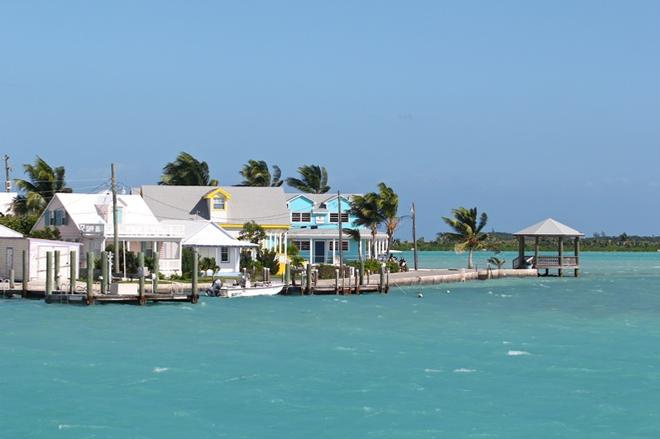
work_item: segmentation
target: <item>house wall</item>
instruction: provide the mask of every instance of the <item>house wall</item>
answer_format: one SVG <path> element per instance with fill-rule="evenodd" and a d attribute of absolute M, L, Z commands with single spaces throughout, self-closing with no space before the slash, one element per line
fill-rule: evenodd
<path fill-rule="evenodd" d="M 312 263 L 316 263 L 333 264 L 337 262 L 339 257 L 339 252 L 338 239 L 335 240 L 337 247 L 334 254 L 332 250 L 333 239 L 320 238 L 318 239 L 301 238 L 289 239 L 289 245 L 295 241 L 305 241 L 310 242 L 310 250 L 300 250 L 300 254 L 306 261 L 310 261 L 310 257 L 313 258 Z M 343 250 L 343 256 L 346 261 L 359 260 L 359 255 L 360 243 L 357 242 L 351 239 L 345 239 L 348 243 L 348 250 Z M 324 242 L 324 251 L 322 260 L 317 253 L 317 242 Z M 362 240 L 362 251 L 364 256 L 366 257 L 366 250 L 368 243 L 366 240 Z"/>
<path fill-rule="evenodd" d="M 60 251 L 60 277 L 61 281 L 68 281 L 70 274 L 70 251 L 76 251 L 76 260 L 79 260 L 80 245 L 74 243 L 62 241 L 54 241 L 28 238 L 29 246 L 29 264 L 30 280 L 41 280 L 45 281 L 46 277 L 47 252 L 51 252 Z"/>
<path fill-rule="evenodd" d="M 18 281 L 23 279 L 22 263 L 22 251 L 28 251 L 28 242 L 26 238 L 0 238 L 0 278 L 9 278 L 10 274 L 10 270 L 13 266 L 15 273 L 15 279 Z"/>
<path fill-rule="evenodd" d="M 303 195 L 296 198 L 288 202 L 288 207 L 290 214 L 292 228 L 338 229 L 339 223 L 330 221 L 332 215 L 336 214 L 340 206 L 340 202 L 336 197 L 326 203 L 325 208 L 320 212 L 314 210 L 314 203 Z M 310 221 L 293 221 L 293 212 L 298 213 L 310 213 Z M 341 213 L 347 213 L 350 209 L 350 202 L 342 196 L 341 201 Z M 355 217 L 349 215 L 348 222 L 343 223 L 343 227 L 354 227 Z"/>
<path fill-rule="evenodd" d="M 44 211 L 33 227 L 33 230 L 44 230 L 47 226 L 56 228 L 60 231 L 61 239 L 71 241 L 81 241 L 81 233 L 77 224 L 69 216 L 68 223 L 56 226 L 45 224 L 46 212 Z M 48 205 L 48 210 L 52 212 L 59 210 L 65 211 L 64 207 L 61 202 L 57 197 L 54 197 Z"/>
<path fill-rule="evenodd" d="M 215 259 L 220 271 L 225 273 L 234 272 L 240 272 L 240 248 L 236 247 L 229 247 L 229 262 L 222 262 L 221 257 L 221 247 L 198 247 L 197 250 L 200 257 L 204 257 L 215 258 Z"/>

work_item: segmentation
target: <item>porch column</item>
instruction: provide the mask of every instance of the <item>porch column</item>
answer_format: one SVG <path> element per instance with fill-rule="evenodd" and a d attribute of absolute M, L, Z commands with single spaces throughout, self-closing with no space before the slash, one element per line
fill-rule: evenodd
<path fill-rule="evenodd" d="M 284 254 L 286 255 L 286 259 L 288 263 L 289 262 L 288 255 L 288 233 L 285 232 L 283 236 L 284 236 Z"/>
<path fill-rule="evenodd" d="M 519 268 L 524 268 L 524 263 L 525 243 L 525 237 L 520 235 L 519 240 L 518 261 L 518 266 L 515 268 L 521 269 Z"/>
<path fill-rule="evenodd" d="M 362 257 L 362 240 L 360 240 L 358 244 L 358 254 L 361 259 Z"/>
<path fill-rule="evenodd" d="M 334 238 L 332 241 L 332 263 L 335 264 L 336 256 L 336 241 Z"/>
<path fill-rule="evenodd" d="M 539 237 L 537 236 L 535 237 L 534 252 L 534 267 L 536 268 L 538 263 L 539 245 Z"/>
<path fill-rule="evenodd" d="M 560 267 L 563 265 L 563 237 L 560 236 L 558 239 L 558 245 L 559 265 Z M 559 267 L 558 272 L 559 276 L 561 277 L 563 276 L 563 272 L 562 268 L 560 268 Z"/>
<path fill-rule="evenodd" d="M 311 238 L 309 241 L 310 248 L 309 255 L 310 253 L 310 258 L 309 263 L 312 264 L 314 259 L 314 252 L 313 241 Z"/>
<path fill-rule="evenodd" d="M 575 237 L 574 246 L 576 262 L 576 267 L 574 273 L 575 277 L 579 277 L 579 271 L 580 261 L 579 257 L 580 251 L 580 237 Z"/>

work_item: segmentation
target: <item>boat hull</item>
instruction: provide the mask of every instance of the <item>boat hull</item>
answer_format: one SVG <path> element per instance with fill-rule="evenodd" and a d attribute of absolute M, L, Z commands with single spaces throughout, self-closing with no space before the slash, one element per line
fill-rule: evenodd
<path fill-rule="evenodd" d="M 278 285 L 274 285 L 250 287 L 244 288 L 245 287 L 223 288 L 220 291 L 220 297 L 234 298 L 239 297 L 273 296 L 281 293 L 284 287 L 284 286 L 280 284 Z"/>

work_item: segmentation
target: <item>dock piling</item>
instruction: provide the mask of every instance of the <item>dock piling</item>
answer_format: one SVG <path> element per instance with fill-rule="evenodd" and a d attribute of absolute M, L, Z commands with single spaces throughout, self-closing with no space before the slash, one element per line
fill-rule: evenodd
<path fill-rule="evenodd" d="M 384 293 L 385 283 L 385 269 L 383 264 L 379 268 L 379 287 L 378 289 L 380 293 Z"/>
<path fill-rule="evenodd" d="M 77 255 L 76 251 L 70 251 L 70 259 L 69 263 L 70 267 L 70 294 L 74 294 L 76 292 L 77 272 L 77 266 L 76 255 Z"/>
<path fill-rule="evenodd" d="M 146 302 L 145 297 L 145 270 L 144 253 L 139 251 L 138 256 L 138 274 L 139 284 L 138 286 L 139 304 L 143 306 Z"/>
<path fill-rule="evenodd" d="M 9 278 L 9 287 L 12 291 L 15 287 L 15 271 L 12 267 L 12 269 L 10 269 Z"/>
<path fill-rule="evenodd" d="M 339 269 L 335 269 L 335 294 L 339 294 Z"/>
<path fill-rule="evenodd" d="M 107 294 L 108 274 L 108 257 L 107 252 L 103 251 L 101 255 L 101 276 L 100 289 L 102 295 Z"/>
<path fill-rule="evenodd" d="M 198 273 L 199 269 L 198 252 L 196 246 L 193 250 L 193 261 L 192 286 L 191 299 L 192 303 L 197 303 L 198 287 Z"/>
<path fill-rule="evenodd" d="M 60 269 L 61 257 L 60 259 L 61 254 L 59 250 L 54 252 L 54 289 L 57 291 L 61 290 L 60 289 Z"/>
<path fill-rule="evenodd" d="M 87 304 L 91 306 L 94 302 L 93 284 L 94 266 L 94 256 L 92 252 L 87 252 L 86 258 L 87 272 Z"/>
<path fill-rule="evenodd" d="M 312 289 L 311 287 L 312 285 L 312 267 L 311 263 L 308 263 L 306 269 L 306 279 L 305 290 L 305 294 L 310 294 Z"/>
<path fill-rule="evenodd" d="M 153 287 L 153 293 L 156 294 L 158 290 L 159 276 L 159 256 L 158 252 L 155 252 L 154 257 L 154 272 L 152 273 Z"/>
<path fill-rule="evenodd" d="M 27 293 L 28 287 L 29 273 L 28 262 L 27 251 L 23 249 L 22 254 L 22 296 L 25 297 Z"/>
<path fill-rule="evenodd" d="M 46 251 L 46 289 L 45 293 L 48 295 L 52 294 L 53 284 L 53 253 L 50 251 Z"/>

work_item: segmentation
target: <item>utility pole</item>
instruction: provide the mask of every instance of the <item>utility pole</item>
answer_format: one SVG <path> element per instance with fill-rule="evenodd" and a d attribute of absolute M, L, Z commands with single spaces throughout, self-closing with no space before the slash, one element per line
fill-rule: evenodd
<path fill-rule="evenodd" d="M 4 160 L 5 164 L 5 172 L 6 176 L 5 187 L 5 192 L 9 192 L 11 191 L 11 187 L 10 172 L 12 169 L 9 165 L 9 161 L 10 157 L 6 154 L 1 158 Z"/>
<path fill-rule="evenodd" d="M 414 262 L 414 270 L 417 271 L 418 269 L 418 250 L 417 246 L 416 227 L 416 211 L 415 204 L 413 201 L 411 210 L 412 222 L 412 232 L 413 240 Z"/>
<path fill-rule="evenodd" d="M 339 191 L 337 192 L 338 202 L 338 211 L 339 233 L 339 251 L 340 271 L 342 278 L 342 295 L 344 292 L 344 274 L 343 251 L 343 227 L 341 211 L 341 195 Z"/>
<path fill-rule="evenodd" d="M 115 267 L 119 267 L 119 255 L 118 224 L 117 192 L 116 185 L 116 178 L 115 167 L 114 162 L 111 166 L 111 185 L 112 191 L 113 213 L 113 241 L 114 261 Z M 110 276 L 112 275 L 110 272 Z"/>

